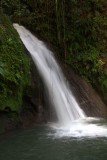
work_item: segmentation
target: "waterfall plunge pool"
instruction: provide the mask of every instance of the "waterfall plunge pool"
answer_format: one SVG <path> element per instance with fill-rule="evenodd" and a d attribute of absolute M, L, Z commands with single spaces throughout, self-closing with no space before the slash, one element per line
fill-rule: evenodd
<path fill-rule="evenodd" d="M 15 134 L 15 133 L 7 137 L 1 138 L 0 147 L 0 160 L 105 160 L 107 157 L 106 149 L 107 143 L 107 128 L 106 121 L 92 118 L 88 118 L 82 110 L 76 101 L 69 87 L 66 83 L 62 72 L 59 66 L 54 58 L 53 53 L 47 48 L 43 42 L 39 40 L 33 35 L 25 28 L 17 24 L 14 24 L 14 28 L 16 29 L 19 34 L 22 41 L 31 55 L 34 62 L 43 80 L 49 94 L 49 98 L 56 111 L 57 116 L 59 121 L 57 124 L 48 124 L 48 126 L 40 126 L 35 128 L 31 130 L 21 131 Z"/>
<path fill-rule="evenodd" d="M 96 123 L 98 124 L 99 128 L 99 132 L 100 134 L 98 136 L 98 130 L 97 130 L 95 135 L 95 128 L 94 131 L 94 135 L 92 134 L 93 132 L 93 127 L 91 130 L 92 124 L 97 126 L 96 125 L 94 120 L 94 124 L 93 124 L 91 120 L 90 128 L 88 131 L 90 130 L 90 135 L 86 136 L 85 127 L 84 128 L 81 132 L 75 129 L 75 133 L 79 132 L 74 136 L 67 129 L 55 129 L 52 124 L 50 128 L 47 124 L 47 126 L 37 126 L 34 128 L 30 129 L 20 130 L 12 132 L 7 135 L 2 135 L 0 138 L 0 160 L 106 160 L 107 158 L 107 132 L 102 134 L 102 125 L 106 126 L 107 122 L 103 120 L 102 119 L 99 123 L 96 119 Z"/>

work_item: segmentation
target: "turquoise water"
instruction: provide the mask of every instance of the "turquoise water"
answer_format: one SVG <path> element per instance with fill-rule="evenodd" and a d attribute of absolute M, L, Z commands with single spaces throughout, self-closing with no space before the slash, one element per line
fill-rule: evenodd
<path fill-rule="evenodd" d="M 46 126 L 36 126 L 35 128 L 31 129 L 17 131 L 7 134 L 9 135 L 4 135 L 0 137 L 0 160 L 106 160 L 107 158 L 107 138 L 80 138 L 66 137 L 60 138 L 54 137 L 54 133 L 55 131 Z"/>

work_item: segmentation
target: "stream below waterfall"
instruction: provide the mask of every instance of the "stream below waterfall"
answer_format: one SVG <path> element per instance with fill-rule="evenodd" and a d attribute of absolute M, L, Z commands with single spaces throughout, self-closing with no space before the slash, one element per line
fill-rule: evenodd
<path fill-rule="evenodd" d="M 7 135 L 2 135 L 0 138 L 0 160 L 106 160 L 107 158 L 107 137 L 72 137 L 66 135 L 61 137 L 57 135 L 57 131 L 47 126 L 37 126 L 34 128 L 30 129 L 20 130 L 12 132 Z"/>

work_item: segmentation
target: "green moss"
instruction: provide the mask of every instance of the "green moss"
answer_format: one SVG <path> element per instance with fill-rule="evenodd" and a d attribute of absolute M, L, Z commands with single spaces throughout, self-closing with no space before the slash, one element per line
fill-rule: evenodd
<path fill-rule="evenodd" d="M 13 27 L 11 23 L 8 18 L 4 15 L 0 15 L 0 110 L 3 110 L 8 107 L 9 108 L 13 111 L 19 111 L 22 103 L 23 89 L 24 91 L 25 86 L 29 84 L 29 78 L 30 63 L 28 57 L 26 56 L 24 48 L 22 42 L 21 42 L 17 33 Z"/>

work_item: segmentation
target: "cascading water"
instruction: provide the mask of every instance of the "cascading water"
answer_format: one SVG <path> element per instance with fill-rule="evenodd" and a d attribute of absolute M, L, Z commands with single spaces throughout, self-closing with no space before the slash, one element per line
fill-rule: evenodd
<path fill-rule="evenodd" d="M 21 39 L 33 58 L 34 62 L 38 69 L 41 75 L 46 86 L 53 104 L 52 104 L 55 108 L 57 114 L 58 120 L 60 124 L 65 125 L 71 124 L 72 121 L 81 118 L 85 118 L 85 115 L 82 110 L 77 103 L 65 81 L 62 72 L 55 59 L 52 52 L 48 49 L 47 48 L 43 42 L 39 40 L 35 37 L 26 29 L 22 26 L 17 25 L 19 24 L 14 24 L 15 29 L 17 30 L 19 34 Z"/>
<path fill-rule="evenodd" d="M 95 118 L 87 118 L 85 114 L 79 106 L 74 97 L 70 89 L 66 83 L 63 74 L 54 57 L 52 52 L 48 49 L 47 48 L 43 42 L 39 40 L 34 36 L 26 29 L 24 27 L 17 24 L 14 24 L 14 28 L 16 29 L 20 36 L 20 37 L 24 44 L 27 49 L 31 55 L 34 62 L 40 74 L 49 93 L 49 99 L 54 107 L 55 108 L 58 120 L 57 124 L 53 125 L 54 128 L 58 129 L 58 132 L 56 132 L 56 137 L 67 136 L 106 136 L 107 134 L 107 129 L 105 126 L 101 126 L 98 124 L 100 120 Z"/>

